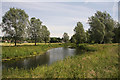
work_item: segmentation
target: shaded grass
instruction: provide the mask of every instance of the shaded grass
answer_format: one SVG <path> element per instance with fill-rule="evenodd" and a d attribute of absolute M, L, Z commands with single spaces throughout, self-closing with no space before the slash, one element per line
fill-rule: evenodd
<path fill-rule="evenodd" d="M 45 45 L 36 45 L 38 46 L 29 45 L 15 46 L 3 46 L 2 49 L 2 60 L 7 60 L 19 58 L 29 57 L 35 55 L 41 54 L 45 53 L 48 49 L 57 47 L 61 47 L 63 45 L 61 44 L 47 44 Z"/>
<path fill-rule="evenodd" d="M 21 69 L 15 68 L 17 69 L 9 69 L 3 70 L 3 78 L 117 78 L 118 76 L 118 47 L 117 45 L 109 44 L 98 44 L 94 45 L 89 45 L 90 48 L 90 46 L 98 49 L 94 52 L 85 52 L 85 53 L 81 55 L 77 55 L 73 57 L 69 57 L 65 59 L 62 61 L 58 61 L 53 64 L 49 66 L 38 66 L 37 68 L 28 70 Z"/>

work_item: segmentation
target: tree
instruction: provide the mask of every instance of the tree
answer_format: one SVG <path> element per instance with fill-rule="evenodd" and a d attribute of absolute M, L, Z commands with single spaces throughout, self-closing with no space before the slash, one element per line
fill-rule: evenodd
<path fill-rule="evenodd" d="M 114 27 L 114 21 L 108 13 L 106 12 L 97 11 L 94 16 L 90 17 L 88 21 L 90 26 L 89 32 L 91 39 L 93 39 L 94 42 L 99 43 L 110 43 L 112 40 L 113 35 L 114 35 L 113 31 Z M 100 39 L 100 40 L 97 39 L 101 38 Z"/>
<path fill-rule="evenodd" d="M 28 33 L 30 38 L 34 40 L 36 46 L 37 39 L 38 40 L 40 38 L 41 32 L 42 31 L 41 28 L 42 21 L 41 23 L 40 19 L 36 19 L 35 17 L 32 17 L 30 21 L 30 26 L 28 28 Z"/>
<path fill-rule="evenodd" d="M 28 22 L 28 16 L 25 12 L 25 11 L 20 9 L 14 8 L 10 8 L 10 10 L 6 12 L 4 16 L 2 18 L 2 26 L 3 30 L 1 30 L 7 34 L 4 35 L 9 36 L 11 36 L 12 39 L 14 39 L 15 45 L 16 47 L 16 44 L 17 40 L 21 39 L 22 35 L 23 36 L 25 29 L 26 26 Z"/>
<path fill-rule="evenodd" d="M 51 37 L 50 39 L 50 43 L 58 43 L 62 42 L 62 39 L 58 37 L 59 38 L 55 37 Z"/>
<path fill-rule="evenodd" d="M 42 33 L 41 37 L 42 39 L 45 43 L 49 41 L 50 39 L 50 33 L 46 26 L 44 24 L 42 27 Z"/>
<path fill-rule="evenodd" d="M 73 35 L 70 40 L 71 42 L 72 43 L 76 43 L 75 35 Z"/>
<path fill-rule="evenodd" d="M 117 42 L 120 43 L 120 22 L 118 25 L 118 30 L 117 33 L 118 31 L 117 36 Z"/>
<path fill-rule="evenodd" d="M 89 43 L 90 43 L 90 35 L 87 29 L 85 33 L 86 33 L 86 42 Z"/>
<path fill-rule="evenodd" d="M 116 43 L 120 43 L 120 23 L 118 22 L 116 22 L 115 26 L 113 31 L 115 35 L 113 37 L 113 42 Z"/>
<path fill-rule="evenodd" d="M 74 30 L 75 32 L 74 36 L 75 34 L 75 39 L 77 44 L 82 43 L 86 41 L 86 36 L 83 26 L 81 22 L 78 22 L 77 25 Z"/>
<path fill-rule="evenodd" d="M 103 23 L 96 17 L 92 16 L 90 20 L 89 18 L 89 23 L 91 27 L 90 27 L 89 31 L 91 39 L 91 41 L 94 41 L 96 43 L 102 43 L 104 38 L 105 32 L 105 27 Z"/>
<path fill-rule="evenodd" d="M 67 33 L 64 33 L 63 36 L 63 40 L 65 43 L 69 42 L 69 37 Z"/>

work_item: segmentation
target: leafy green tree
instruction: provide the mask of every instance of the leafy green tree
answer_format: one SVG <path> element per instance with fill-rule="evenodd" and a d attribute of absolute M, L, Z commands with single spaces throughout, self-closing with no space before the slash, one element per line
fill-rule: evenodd
<path fill-rule="evenodd" d="M 44 24 L 42 27 L 42 33 L 41 37 L 45 43 L 49 42 L 50 38 L 50 33 L 46 26 Z"/>
<path fill-rule="evenodd" d="M 35 17 L 32 17 L 30 21 L 30 26 L 28 28 L 28 34 L 30 38 L 34 40 L 36 46 L 37 39 L 38 40 L 40 38 L 41 32 L 42 31 L 41 28 L 42 21 L 41 23 L 40 19 L 36 19 Z"/>
<path fill-rule="evenodd" d="M 110 14 L 109 14 L 106 12 L 97 11 L 94 16 L 90 17 L 88 21 L 90 26 L 90 29 L 89 29 L 91 40 L 92 38 L 94 42 L 99 43 L 110 43 L 112 40 L 112 38 L 114 35 L 113 31 L 114 27 L 114 21 L 111 17 Z M 101 38 L 100 39 L 100 40 L 97 39 Z"/>
<path fill-rule="evenodd" d="M 91 27 L 90 26 L 89 32 L 91 37 L 91 41 L 94 41 L 96 43 L 102 43 L 104 38 L 105 32 L 105 27 L 103 23 L 96 17 L 92 16 L 90 20 L 89 18 L 89 23 Z"/>
<path fill-rule="evenodd" d="M 89 43 L 90 43 L 90 35 L 88 30 L 84 33 L 86 33 L 86 42 Z"/>
<path fill-rule="evenodd" d="M 25 28 L 28 23 L 28 16 L 25 12 L 25 11 L 20 9 L 14 8 L 10 8 L 10 10 L 6 12 L 4 16 L 2 18 L 2 26 L 3 30 L 1 30 L 7 34 L 4 35 L 9 36 L 11 36 L 12 39 L 14 39 L 15 45 L 16 47 L 16 44 L 17 40 L 21 39 L 22 35 L 23 36 L 25 29 Z"/>
<path fill-rule="evenodd" d="M 72 43 L 76 43 L 75 35 L 73 35 L 70 40 L 71 42 Z"/>
<path fill-rule="evenodd" d="M 61 43 L 62 41 L 62 39 L 58 37 L 59 38 L 55 37 L 51 37 L 50 39 L 50 43 Z"/>
<path fill-rule="evenodd" d="M 84 25 L 80 22 L 78 22 L 77 25 L 74 30 L 75 32 L 74 36 L 75 34 L 75 39 L 77 44 L 82 43 L 84 43 L 86 40 L 86 36 L 83 26 Z"/>
<path fill-rule="evenodd" d="M 64 33 L 63 36 L 63 40 L 65 43 L 69 42 L 69 37 L 67 33 Z"/>
<path fill-rule="evenodd" d="M 117 37 L 117 42 L 120 43 L 120 22 L 118 25 Z"/>
<path fill-rule="evenodd" d="M 118 22 L 116 22 L 116 26 L 114 27 L 114 31 L 113 31 L 115 35 L 113 37 L 113 42 L 116 43 L 120 43 L 120 23 Z"/>

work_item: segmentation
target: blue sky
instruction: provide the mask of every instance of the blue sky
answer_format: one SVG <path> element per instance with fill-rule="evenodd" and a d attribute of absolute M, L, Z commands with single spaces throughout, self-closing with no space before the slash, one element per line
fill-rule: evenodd
<path fill-rule="evenodd" d="M 84 28 L 86 31 L 89 27 L 88 22 L 87 24 L 88 18 L 88 17 L 93 16 L 95 12 L 99 10 L 102 11 L 106 11 L 112 16 L 114 20 L 115 20 L 119 19 L 117 17 L 118 15 L 117 2 L 113 2 L 113 0 L 110 1 L 112 2 L 88 2 L 91 0 L 85 0 L 85 2 L 2 2 L 2 16 L 4 15 L 6 11 L 8 11 L 10 7 L 20 8 L 21 9 L 25 10 L 25 11 L 29 16 L 29 20 L 31 17 L 35 17 L 40 19 L 43 23 L 44 26 L 45 24 L 48 28 L 51 34 L 50 36 L 53 37 L 62 37 L 63 33 L 66 32 L 70 35 L 68 36 L 72 36 L 74 33 L 73 29 L 74 29 L 78 21 L 82 22 L 84 26 Z M 1 31 L 0 34 L 1 35 L 3 35 Z M 94 1 L 96 0 L 92 0 Z"/>

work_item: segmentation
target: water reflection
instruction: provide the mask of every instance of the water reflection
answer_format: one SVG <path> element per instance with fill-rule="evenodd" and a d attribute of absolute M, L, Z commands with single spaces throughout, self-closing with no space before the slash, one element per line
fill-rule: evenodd
<path fill-rule="evenodd" d="M 45 65 L 45 64 L 49 65 L 56 61 L 61 60 L 62 60 L 67 57 L 70 56 L 74 56 L 76 54 L 76 50 L 75 49 L 60 47 L 62 48 L 56 48 L 48 50 L 44 55 L 40 55 L 33 57 L 24 59 L 16 60 L 18 61 L 12 60 L 1 63 L 4 65 L 2 65 L 3 69 L 12 67 L 13 68 L 17 68 L 15 67 L 22 68 L 28 69 L 37 67 L 39 65 L 40 66 L 41 65 Z"/>
<path fill-rule="evenodd" d="M 73 49 L 61 47 L 62 48 L 56 48 L 48 51 L 48 54 L 50 54 L 50 57 L 49 64 L 51 64 L 56 61 L 61 60 L 62 60 L 66 57 L 68 56 L 72 56 L 75 55 L 74 51 L 75 53 L 75 49 Z"/>

